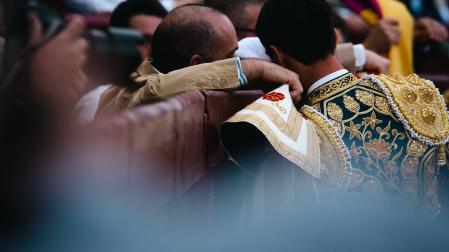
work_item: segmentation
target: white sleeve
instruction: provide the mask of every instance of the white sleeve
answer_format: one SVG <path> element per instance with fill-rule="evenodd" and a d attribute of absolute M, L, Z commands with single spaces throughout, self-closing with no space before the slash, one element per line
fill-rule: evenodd
<path fill-rule="evenodd" d="M 366 62 L 366 58 L 365 49 L 363 45 L 364 44 L 358 44 L 353 46 L 354 53 L 355 59 L 355 66 L 356 70 L 363 70 L 363 68 Z"/>
<path fill-rule="evenodd" d="M 270 58 L 266 53 L 265 47 L 264 47 L 259 38 L 255 37 L 250 37 L 252 38 L 247 38 L 240 40 L 238 44 L 239 48 L 236 52 L 236 57 L 238 57 L 242 59 L 257 59 L 271 62 Z"/>

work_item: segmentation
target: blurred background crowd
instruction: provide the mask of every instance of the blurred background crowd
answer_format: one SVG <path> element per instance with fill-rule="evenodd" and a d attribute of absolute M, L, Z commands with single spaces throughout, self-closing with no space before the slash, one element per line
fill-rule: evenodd
<path fill-rule="evenodd" d="M 446 248 L 448 229 L 421 223 L 408 223 L 414 217 L 399 219 L 366 210 L 368 216 L 358 216 L 356 211 L 332 218 L 335 213 L 329 210 L 320 212 L 327 225 L 315 227 L 321 220 L 314 210 L 306 211 L 293 223 L 287 220 L 266 224 L 274 229 L 260 235 L 259 228 L 239 229 L 245 240 L 232 234 L 226 242 L 217 238 L 229 235 L 231 225 L 240 225 L 234 216 L 240 211 L 239 185 L 241 178 L 232 170 L 236 168 L 221 144 L 218 127 L 229 117 L 261 95 L 260 89 L 237 92 L 206 90 L 188 92 L 129 110 L 98 116 L 104 102 L 102 95 L 113 86 L 132 88 L 139 79 L 133 75 L 143 60 L 152 59 L 160 75 L 187 67 L 233 57 L 236 50 L 241 59 L 246 78 L 270 82 L 286 82 L 291 73 L 269 66 L 276 73 L 272 76 L 254 77 L 243 59 L 270 60 L 264 49 L 246 39 L 256 37 L 256 23 L 264 0 L 44 0 L 38 1 L 2 0 L 0 6 L 0 66 L 2 73 L 0 88 L 0 214 L 4 243 L 17 251 L 70 251 L 67 247 L 95 251 L 140 249 L 137 243 L 147 248 L 181 250 L 239 249 L 243 251 L 279 248 L 277 244 L 283 244 L 285 250 L 294 250 L 296 239 L 302 242 L 307 251 L 327 248 L 319 245 L 323 239 L 333 246 L 348 248 L 339 241 L 355 235 L 352 231 L 320 234 L 320 230 L 348 225 L 357 230 L 369 230 L 355 238 L 354 251 L 370 243 L 373 249 L 385 247 L 378 244 L 396 244 L 388 249 L 402 250 Z M 449 100 L 449 50 L 449 0 L 390 0 L 397 3 L 394 8 L 380 10 L 383 1 L 345 0 L 327 0 L 332 8 L 338 44 L 350 46 L 349 68 L 358 73 L 409 74 L 416 73 L 432 81 Z M 213 15 L 209 13 L 181 13 L 180 17 L 167 20 L 157 39 L 153 38 L 158 27 L 176 8 L 190 4 L 207 6 L 225 14 L 235 27 L 239 48 L 225 48 L 227 30 L 221 29 L 216 37 L 199 23 L 185 30 L 173 25 L 189 19 L 189 15 Z M 446 166 L 441 172 L 440 203 L 449 205 L 449 170 Z M 177 62 L 175 57 L 196 51 L 201 57 Z M 375 225 L 378 221 L 395 223 L 397 230 L 385 230 Z M 444 207 L 434 223 L 446 223 L 449 209 Z M 212 38 L 221 40 L 213 55 L 207 53 L 213 43 Z M 377 231 L 392 234 L 388 239 L 379 241 Z M 280 238 L 270 243 L 266 240 L 259 244 L 261 237 Z M 209 18 L 217 24 L 226 24 L 215 17 Z M 291 231 L 303 235 L 301 239 L 291 236 Z M 342 214 L 344 207 L 337 206 L 334 211 Z M 217 225 L 224 227 L 223 233 L 213 229 Z M 301 225 L 314 226 L 310 233 Z M 423 239 L 421 244 L 410 242 Z M 167 223 L 176 224 L 167 229 Z"/>

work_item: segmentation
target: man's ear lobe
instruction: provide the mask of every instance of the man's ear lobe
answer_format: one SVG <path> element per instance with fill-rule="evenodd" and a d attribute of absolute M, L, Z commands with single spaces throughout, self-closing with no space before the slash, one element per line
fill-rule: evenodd
<path fill-rule="evenodd" d="M 189 62 L 189 66 L 192 66 L 204 63 L 204 62 L 203 58 L 199 55 L 197 54 L 195 54 L 191 56 Z"/>
<path fill-rule="evenodd" d="M 285 56 L 283 52 L 275 46 L 271 45 L 268 49 L 267 52 L 271 59 L 273 63 L 283 66 L 285 66 Z"/>

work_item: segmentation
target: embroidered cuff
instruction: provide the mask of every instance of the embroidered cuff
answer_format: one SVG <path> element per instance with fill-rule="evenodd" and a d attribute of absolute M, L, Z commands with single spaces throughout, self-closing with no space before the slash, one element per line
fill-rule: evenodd
<path fill-rule="evenodd" d="M 249 82 L 244 74 L 243 69 L 241 63 L 241 61 L 239 57 L 236 57 L 236 61 L 238 77 L 240 86 L 246 85 Z"/>

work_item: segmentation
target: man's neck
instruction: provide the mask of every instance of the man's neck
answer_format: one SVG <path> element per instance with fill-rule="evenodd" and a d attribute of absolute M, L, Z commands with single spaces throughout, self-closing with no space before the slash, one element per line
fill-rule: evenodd
<path fill-rule="evenodd" d="M 331 56 L 327 58 L 316 63 L 312 65 L 307 65 L 309 66 L 304 65 L 301 69 L 299 74 L 305 91 L 317 81 L 328 75 L 340 70 L 344 69 L 341 64 L 335 56 Z"/>

